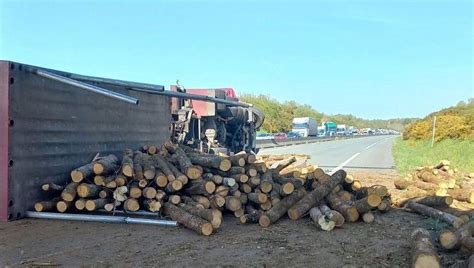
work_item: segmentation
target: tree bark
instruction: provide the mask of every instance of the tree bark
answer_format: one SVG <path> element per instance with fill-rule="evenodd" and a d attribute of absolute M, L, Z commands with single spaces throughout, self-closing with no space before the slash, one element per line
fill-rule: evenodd
<path fill-rule="evenodd" d="M 366 197 L 362 199 L 360 199 L 354 202 L 354 206 L 360 214 L 363 214 L 368 212 L 378 207 L 382 200 L 379 195 L 373 194 L 371 194 Z"/>
<path fill-rule="evenodd" d="M 166 159 L 159 155 L 153 155 L 152 158 L 156 167 L 158 167 L 161 172 L 166 176 L 168 181 L 171 182 L 175 180 L 177 178 L 176 177 L 170 167 L 172 165 L 168 163 Z"/>
<path fill-rule="evenodd" d="M 185 204 L 180 204 L 178 207 L 189 213 L 202 218 L 203 219 L 209 222 L 212 226 L 214 230 L 216 230 L 221 226 L 222 220 L 222 214 L 220 211 L 213 209 L 201 209 Z"/>
<path fill-rule="evenodd" d="M 135 151 L 134 153 L 133 164 L 134 164 L 133 169 L 134 170 L 133 179 L 138 181 L 144 179 L 143 169 L 142 162 L 142 158 L 146 155 L 139 151 Z"/>
<path fill-rule="evenodd" d="M 214 168 L 226 172 L 224 171 L 228 171 L 231 169 L 232 165 L 231 161 L 227 158 L 222 157 L 217 155 L 206 154 L 206 155 L 193 154 L 189 154 L 189 159 L 193 164 L 201 166 L 210 168 Z"/>
<path fill-rule="evenodd" d="M 338 211 L 332 210 L 326 205 L 325 204 L 321 204 L 319 207 L 319 208 L 324 215 L 329 219 L 335 222 L 335 227 L 343 227 L 341 226 L 345 223 L 345 219 L 344 216 L 340 213 Z"/>
<path fill-rule="evenodd" d="M 64 189 L 66 187 L 64 186 L 53 183 L 47 183 L 42 185 L 42 190 L 49 193 L 56 195 L 60 194 Z"/>
<path fill-rule="evenodd" d="M 63 213 L 70 209 L 71 208 L 73 203 L 68 201 L 63 200 L 56 202 L 56 208 L 58 212 Z"/>
<path fill-rule="evenodd" d="M 234 212 L 241 208 L 242 206 L 242 205 L 239 198 L 233 196 L 229 196 L 224 199 L 226 200 L 225 205 L 227 210 Z"/>
<path fill-rule="evenodd" d="M 128 198 L 123 204 L 123 207 L 124 211 L 129 212 L 135 212 L 139 210 L 140 209 L 140 205 L 137 199 L 132 198 Z"/>

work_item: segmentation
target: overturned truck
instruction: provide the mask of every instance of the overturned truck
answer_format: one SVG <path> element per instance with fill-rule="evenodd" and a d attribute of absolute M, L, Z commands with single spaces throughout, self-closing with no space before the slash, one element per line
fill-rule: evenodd
<path fill-rule="evenodd" d="M 8 61 L 0 61 L 0 220 L 14 220 L 24 217 L 26 211 L 32 207 L 32 200 L 42 199 L 44 194 L 37 189 L 46 182 L 64 183 L 70 175 L 70 170 L 89 161 L 97 154 L 120 154 L 123 148 L 138 148 L 145 144 L 161 144 L 170 139 L 209 153 L 223 152 L 228 153 L 243 151 L 251 152 L 256 150 L 255 133 L 263 122 L 264 116 L 259 110 L 246 103 L 239 102 L 232 89 L 219 89 L 187 90 L 179 86 L 171 86 L 171 90 L 165 90 L 164 86 L 80 75 Z"/>

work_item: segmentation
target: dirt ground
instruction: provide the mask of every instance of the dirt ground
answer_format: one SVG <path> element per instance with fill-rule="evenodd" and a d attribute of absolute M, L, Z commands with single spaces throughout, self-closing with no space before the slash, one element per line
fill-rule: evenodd
<path fill-rule="evenodd" d="M 440 228 L 439 223 L 399 209 L 392 209 L 389 213 L 376 215 L 376 221 L 372 224 L 359 223 L 345 224 L 343 228 L 328 232 L 318 231 L 308 218 L 294 222 L 286 218 L 263 230 L 257 225 L 240 225 L 235 217 L 227 216 L 220 230 L 210 237 L 203 237 L 181 227 L 168 227 L 40 220 L 27 219 L 6 223 L 0 223 L 0 266 L 75 266 L 98 267 L 116 266 L 129 267 L 133 266 L 214 267 L 285 267 L 290 266 L 309 267 L 408 267 L 410 255 L 410 241 L 409 236 L 412 230 L 420 226 L 434 231 Z M 447 253 L 439 250 L 443 266 L 463 267 L 467 256 L 460 253 Z M 392 179 L 393 174 L 359 174 L 365 184 L 380 180 L 384 183 Z"/>

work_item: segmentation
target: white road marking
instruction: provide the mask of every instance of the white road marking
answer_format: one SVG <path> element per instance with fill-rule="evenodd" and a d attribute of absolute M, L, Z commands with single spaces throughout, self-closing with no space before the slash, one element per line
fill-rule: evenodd
<path fill-rule="evenodd" d="M 369 149 L 377 144 L 379 142 L 376 142 L 366 147 L 365 150 Z"/>
<path fill-rule="evenodd" d="M 338 166 L 334 169 L 331 171 L 331 175 L 335 173 L 336 171 L 341 169 L 350 162 L 360 155 L 360 153 L 357 153 L 355 154 L 345 161 Z"/>

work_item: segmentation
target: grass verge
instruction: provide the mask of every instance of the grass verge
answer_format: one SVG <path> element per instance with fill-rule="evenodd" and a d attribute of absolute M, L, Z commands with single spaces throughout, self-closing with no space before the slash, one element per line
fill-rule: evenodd
<path fill-rule="evenodd" d="M 466 172 L 474 172 L 474 140 L 458 140 L 448 139 L 435 143 L 433 147 L 431 147 L 431 141 L 423 140 L 403 140 L 399 137 L 395 142 L 393 149 L 394 160 L 399 174 L 403 176 L 420 166 L 427 166 L 436 165 L 441 160 L 445 159 L 451 162 L 452 167 L 457 168 L 461 171 Z"/>

